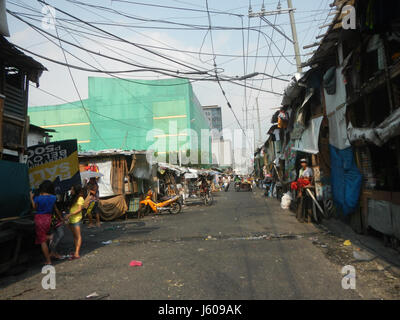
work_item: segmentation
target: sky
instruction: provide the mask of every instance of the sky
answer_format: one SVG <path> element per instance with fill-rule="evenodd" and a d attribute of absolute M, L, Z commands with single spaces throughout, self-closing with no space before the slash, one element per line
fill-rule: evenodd
<path fill-rule="evenodd" d="M 65 53 L 69 64 L 93 69 L 87 63 L 98 69 L 110 71 L 136 69 L 130 64 L 136 64 L 182 72 L 191 70 L 187 66 L 200 70 L 214 70 L 214 55 L 219 75 L 234 77 L 240 77 L 256 72 L 277 76 L 289 81 L 297 70 L 293 45 L 288 39 L 292 39 L 289 15 L 285 13 L 266 16 L 267 20 L 277 28 L 271 26 L 257 17 L 248 18 L 250 4 L 253 12 L 260 12 L 263 2 L 259 0 L 208 0 L 210 15 L 206 14 L 206 0 L 148 0 L 128 1 L 105 0 L 47 0 L 48 4 L 54 6 L 57 29 L 43 29 L 48 32 L 81 47 L 131 63 L 128 64 L 97 56 L 62 42 L 63 48 L 75 56 Z M 259 145 L 266 140 L 271 117 L 280 105 L 282 99 L 281 95 L 288 83 L 261 75 L 241 82 L 242 86 L 222 81 L 221 84 L 236 116 L 244 128 L 246 105 L 248 128 L 255 130 L 256 142 Z M 87 98 L 87 76 L 106 76 L 110 75 L 77 70 L 71 70 L 78 92 L 77 92 L 66 67 L 41 58 L 34 57 L 49 69 L 40 78 L 40 89 L 30 88 L 29 106 L 60 104 Z M 296 25 L 302 61 L 306 61 L 313 49 L 303 50 L 303 46 L 316 42 L 316 36 L 325 31 L 319 27 L 328 21 L 331 0 L 293 0 Z M 10 41 L 37 54 L 65 63 L 65 58 L 57 40 L 51 37 L 45 38 L 30 26 L 7 13 L 8 26 L 11 34 Z M 194 81 L 192 84 L 196 95 L 202 105 L 221 105 L 224 128 L 239 128 L 237 123 L 216 81 Z M 7 9 L 38 28 L 44 28 L 49 20 L 42 21 L 44 15 L 51 18 L 51 13 L 43 11 L 43 5 L 37 1 L 25 0 L 6 0 Z M 151 72 L 119 73 L 119 77 L 134 79 L 162 79 L 167 77 Z M 266 12 L 276 10 L 280 2 L 281 9 L 287 9 L 287 1 L 274 1 L 264 0 Z M 110 34 L 104 33 L 77 22 L 74 18 L 92 23 Z M 135 47 L 132 43 L 159 47 L 151 47 L 151 52 Z M 259 136 L 256 106 L 258 101 L 261 126 L 261 136 Z M 107 39 L 112 35 L 127 41 L 123 42 Z M 178 64 L 154 54 L 159 53 L 179 63 Z M 75 18 L 68 17 L 56 9 L 67 12 Z M 209 31 L 210 21 L 213 28 Z M 41 89 L 54 95 L 46 94 Z"/>

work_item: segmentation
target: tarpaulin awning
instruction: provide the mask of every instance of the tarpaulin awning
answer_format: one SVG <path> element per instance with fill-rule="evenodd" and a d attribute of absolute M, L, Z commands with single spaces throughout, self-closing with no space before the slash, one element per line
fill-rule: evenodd
<path fill-rule="evenodd" d="M 112 188 L 111 177 L 112 161 L 110 160 L 101 160 L 96 162 L 97 167 L 98 166 L 99 170 L 103 175 L 98 181 L 99 191 L 99 195 L 100 197 L 104 197 L 113 196 L 114 192 Z"/>
<path fill-rule="evenodd" d="M 132 162 L 132 167 L 129 173 L 130 174 L 132 174 L 135 178 L 142 179 L 150 180 L 151 178 L 152 171 L 152 167 L 148 161 L 146 155 L 142 154 L 138 154 L 133 156 L 134 158 Z"/>
<path fill-rule="evenodd" d="M 353 128 L 350 123 L 347 131 L 350 142 L 363 141 L 374 144 L 378 146 L 384 145 L 387 141 L 396 136 L 400 135 L 400 108 L 398 108 L 388 117 L 380 124 L 375 128 Z"/>
<path fill-rule="evenodd" d="M 335 203 L 342 211 L 344 215 L 348 215 L 355 210 L 358 204 L 362 183 L 362 176 L 355 162 L 352 148 L 350 147 L 342 150 L 338 149 L 331 145 L 330 144 L 331 168 L 331 182 L 333 198 Z"/>
<path fill-rule="evenodd" d="M 319 152 L 318 144 L 320 128 L 323 118 L 323 116 L 312 119 L 309 127 L 305 130 L 303 132 L 300 139 L 294 141 L 294 145 L 293 150 L 299 151 L 307 153 L 316 154 Z"/>
<path fill-rule="evenodd" d="M 188 171 L 187 170 L 186 168 L 180 167 L 176 165 L 165 163 L 160 163 L 162 162 L 158 163 L 158 169 L 159 173 L 161 168 L 161 171 L 166 170 L 168 170 L 166 169 L 176 172 L 178 176 Z"/>
<path fill-rule="evenodd" d="M 281 104 L 284 105 L 290 105 L 292 102 L 298 95 L 301 92 L 302 88 L 301 84 L 299 83 L 303 76 L 303 74 L 299 73 L 297 73 L 292 79 L 289 84 L 284 90 L 284 93 L 283 98 Z"/>
<path fill-rule="evenodd" d="M 342 73 L 343 67 L 338 67 L 335 72 L 336 82 L 336 89 L 334 94 L 329 94 L 324 87 L 324 92 L 326 107 L 326 111 L 329 122 L 329 143 L 336 148 L 342 150 L 350 147 L 350 143 L 347 134 L 347 128 L 345 116 L 346 112 L 346 90 L 344 81 L 344 77 Z"/>
<path fill-rule="evenodd" d="M 186 172 L 184 176 L 185 178 L 186 179 L 193 179 L 198 178 L 198 174 L 197 173 L 189 172 L 187 174 Z"/>
<path fill-rule="evenodd" d="M 304 124 L 304 108 L 310 100 L 314 93 L 315 92 L 313 88 L 310 88 L 310 89 L 306 95 L 304 100 L 302 104 L 299 108 L 296 113 L 296 117 L 293 130 L 292 129 L 291 135 L 291 139 L 295 140 L 296 139 L 300 139 L 302 134 L 305 129 Z"/>

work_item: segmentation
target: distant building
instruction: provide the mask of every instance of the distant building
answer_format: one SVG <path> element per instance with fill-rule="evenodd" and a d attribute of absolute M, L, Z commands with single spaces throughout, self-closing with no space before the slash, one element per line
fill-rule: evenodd
<path fill-rule="evenodd" d="M 166 154 L 175 154 L 199 153 L 201 131 L 210 127 L 207 119 L 189 81 L 184 79 L 142 80 L 120 79 L 97 77 L 88 77 L 88 98 L 82 101 L 78 101 L 57 105 L 29 107 L 29 114 L 32 121 L 43 128 L 57 129 L 53 135 L 55 140 L 77 139 L 80 151 L 97 151 L 107 149 L 142 150 L 157 150 L 159 155 Z M 209 149 L 201 151 L 208 154 L 211 164 L 211 137 Z M 159 145 L 154 148 L 155 142 Z"/>
<path fill-rule="evenodd" d="M 213 106 L 204 106 L 202 107 L 205 115 L 207 118 L 209 122 L 211 130 L 212 129 L 213 129 L 217 130 L 219 134 L 215 133 L 214 135 L 213 133 L 213 137 L 216 138 L 218 137 L 222 139 L 222 132 L 223 128 L 222 121 L 222 116 L 221 107 L 220 107 L 216 105 L 211 105 Z"/>

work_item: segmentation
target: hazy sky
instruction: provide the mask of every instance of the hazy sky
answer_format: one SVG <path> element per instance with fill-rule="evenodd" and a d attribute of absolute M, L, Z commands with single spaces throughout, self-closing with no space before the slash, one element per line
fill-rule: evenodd
<path fill-rule="evenodd" d="M 136 1 L 86 0 L 73 0 L 105 7 L 118 11 L 118 13 L 74 3 L 66 0 L 47 0 L 49 4 L 65 11 L 85 21 L 103 23 L 97 26 L 131 42 L 193 52 L 189 53 L 158 49 L 152 49 L 179 61 L 209 70 L 213 69 L 212 48 L 205 0 L 141 0 Z M 223 30 L 212 30 L 212 34 L 217 66 L 225 75 L 234 76 L 259 72 L 277 75 L 293 74 L 296 70 L 293 46 L 282 34 L 292 37 L 288 14 L 272 15 L 266 18 L 277 26 L 280 32 L 276 31 L 258 18 L 248 19 L 249 1 L 254 12 L 260 11 L 263 1 L 229 0 L 208 0 L 211 12 L 211 23 L 213 27 L 223 27 Z M 60 37 L 94 51 L 153 67 L 161 67 L 173 70 L 182 70 L 186 68 L 134 47 L 130 44 L 110 40 L 98 37 L 101 33 L 92 29 L 93 36 L 71 31 L 58 27 Z M 315 37 L 324 31 L 319 28 L 328 18 L 330 0 L 293 0 L 298 35 L 301 53 L 305 54 L 311 50 L 302 50 L 303 46 L 315 42 Z M 27 25 L 8 14 L 8 23 L 11 34 L 10 40 L 24 48 L 55 60 L 65 61 L 61 49 Z M 44 73 L 40 81 L 40 88 L 52 93 L 68 101 L 78 100 L 78 96 L 71 81 L 67 68 L 42 59 L 35 58 L 47 67 L 49 71 Z M 249 112 L 249 127 L 255 126 L 257 140 L 259 140 L 255 104 L 258 97 L 261 118 L 262 140 L 266 139 L 266 134 L 274 108 L 279 107 L 281 100 L 280 95 L 247 89 L 246 94 Z M 194 91 L 202 105 L 222 105 L 224 127 L 238 128 L 216 81 L 207 82 L 193 82 Z M 100 69 L 113 70 L 131 70 L 132 66 L 100 57 L 96 57 L 64 43 L 63 47 L 82 60 Z M 32 21 L 26 16 L 22 17 L 36 26 L 41 27 L 42 6 L 38 1 L 18 0 L 7 0 L 7 8 L 12 11 L 31 15 Z M 245 88 L 223 82 L 224 90 L 240 121 L 244 126 Z M 263 75 L 247 81 L 247 85 L 265 90 L 282 93 L 287 83 L 276 80 L 262 80 Z M 60 104 L 64 102 L 31 87 L 30 106 L 39 105 Z M 72 70 L 81 98 L 87 98 L 87 76 L 108 76 L 104 74 L 95 74 L 83 71 Z M 135 79 L 156 79 L 165 77 L 149 72 L 118 75 Z M 276 10 L 279 2 L 265 0 L 264 4 L 267 11 Z M 77 58 L 67 55 L 68 63 L 90 68 Z M 137 3 L 193 9 L 197 11 L 145 6 Z M 63 26 L 78 29 L 78 24 L 73 25 L 63 21 L 59 22 Z M 220 12 L 241 14 L 244 18 L 215 12 Z M 56 11 L 56 18 L 70 18 Z M 283 10 L 288 7 L 285 0 L 280 3 Z M 175 28 L 187 28 L 190 23 L 190 30 L 178 30 Z M 109 26 L 110 22 L 124 26 Z M 155 20 L 169 21 L 171 23 L 163 23 Z M 46 30 L 54 35 L 56 30 Z M 310 56 L 302 56 L 303 62 Z M 243 52 L 250 58 L 243 58 Z M 220 56 L 221 54 L 239 57 Z M 121 13 L 131 16 L 125 18 Z M 250 25 L 254 30 L 246 29 Z M 238 30 L 225 30 L 234 28 Z"/>

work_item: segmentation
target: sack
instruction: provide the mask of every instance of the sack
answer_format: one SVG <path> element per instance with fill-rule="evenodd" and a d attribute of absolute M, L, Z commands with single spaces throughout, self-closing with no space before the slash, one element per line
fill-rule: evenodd
<path fill-rule="evenodd" d="M 292 197 L 290 192 L 285 193 L 282 197 L 281 202 L 281 208 L 285 210 L 287 210 L 291 207 L 290 206 L 292 199 Z"/>

